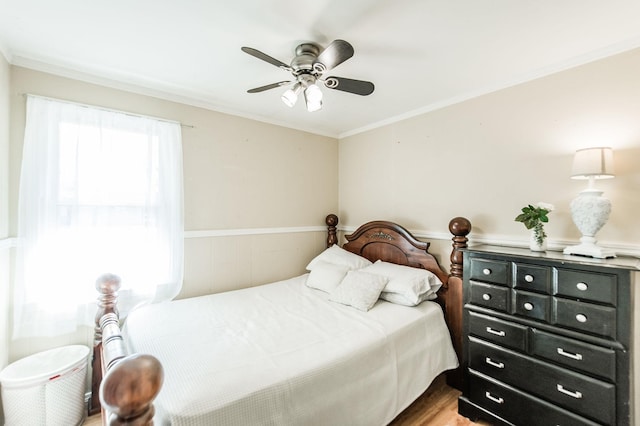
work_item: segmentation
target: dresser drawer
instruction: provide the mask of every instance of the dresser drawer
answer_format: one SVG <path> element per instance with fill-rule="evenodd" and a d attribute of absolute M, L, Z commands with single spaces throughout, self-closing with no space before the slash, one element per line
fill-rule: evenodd
<path fill-rule="evenodd" d="M 527 327 L 472 312 L 469 312 L 469 326 L 470 334 L 506 347 L 525 352 L 527 343 Z"/>
<path fill-rule="evenodd" d="M 590 300 L 616 306 L 617 296 L 616 276 L 614 275 L 562 269 L 558 269 L 557 284 L 557 294 L 582 300 Z"/>
<path fill-rule="evenodd" d="M 516 263 L 515 266 L 515 287 L 519 289 L 538 292 L 542 293 L 551 294 L 551 268 L 547 267 L 526 264 Z"/>
<path fill-rule="evenodd" d="M 469 368 L 505 383 L 515 385 L 521 378 L 518 374 L 518 370 L 515 366 L 518 362 L 519 355 L 515 353 L 504 350 L 496 346 L 487 344 L 473 337 L 469 337 L 468 353 L 468 360 Z"/>
<path fill-rule="evenodd" d="M 616 355 L 614 350 L 567 338 L 548 333 L 540 330 L 533 330 L 532 337 L 532 354 L 589 374 L 598 376 L 607 379 L 611 381 L 615 381 L 615 375 Z"/>
<path fill-rule="evenodd" d="M 544 295 L 522 291 L 516 291 L 515 306 L 514 312 L 518 315 L 545 322 L 549 322 L 550 319 L 551 297 Z"/>
<path fill-rule="evenodd" d="M 484 259 L 471 258 L 470 267 L 470 279 L 493 283 L 496 284 L 507 285 L 508 281 L 508 277 L 509 263 L 504 261 L 500 261 Z"/>
<path fill-rule="evenodd" d="M 615 308 L 580 302 L 558 298 L 554 298 L 555 308 L 555 323 L 562 326 L 584 331 L 596 335 L 604 336 L 615 339 L 616 335 L 616 312 Z"/>
<path fill-rule="evenodd" d="M 471 282 L 471 303 L 481 306 L 484 306 L 493 309 L 506 312 L 508 308 L 508 300 L 510 292 L 509 288 L 475 282 Z"/>
<path fill-rule="evenodd" d="M 535 419 L 536 424 L 545 425 L 578 426 L 598 426 L 596 423 L 553 405 L 545 401 L 518 390 L 502 383 L 497 383 L 470 372 L 469 381 L 470 397 L 476 403 L 502 418 L 514 424 L 521 425 L 526 423 L 523 419 L 524 415 L 529 419 Z"/>
<path fill-rule="evenodd" d="M 615 385 L 602 381 L 504 349 L 470 338 L 469 353 L 469 367 L 474 370 L 526 392 L 531 393 L 554 404 L 586 417 L 605 424 L 615 424 L 615 400 L 616 392 Z"/>

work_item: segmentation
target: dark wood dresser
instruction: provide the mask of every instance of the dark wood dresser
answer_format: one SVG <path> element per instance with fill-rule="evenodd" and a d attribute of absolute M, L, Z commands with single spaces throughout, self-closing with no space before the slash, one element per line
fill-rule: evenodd
<path fill-rule="evenodd" d="M 525 249 L 485 246 L 477 246 L 464 251 L 464 336 L 462 365 L 465 373 L 465 385 L 459 401 L 459 414 L 472 419 L 485 419 L 495 424 L 522 425 L 631 425 L 631 377 L 633 308 L 632 304 L 633 286 L 640 263 L 636 258 L 620 258 L 601 260 L 565 255 L 556 252 L 538 253 Z"/>

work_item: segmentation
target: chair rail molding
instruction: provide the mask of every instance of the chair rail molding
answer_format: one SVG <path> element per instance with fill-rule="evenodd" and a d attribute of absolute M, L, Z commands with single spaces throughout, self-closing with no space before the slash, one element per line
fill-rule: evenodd
<path fill-rule="evenodd" d="M 191 231 L 184 231 L 184 239 L 193 238 L 222 237 L 229 236 L 257 235 L 270 234 L 284 234 L 293 233 L 316 232 L 327 232 L 326 226 L 305 226 L 301 227 L 284 227 L 262 228 L 250 228 L 228 229 L 199 230 Z"/>
<path fill-rule="evenodd" d="M 515 237 L 511 235 L 490 234 L 476 233 L 473 231 L 468 235 L 469 241 L 469 246 L 484 244 L 508 247 L 529 248 L 529 237 Z M 598 241 L 601 246 L 614 251 L 617 255 L 640 258 L 640 245 L 625 243 L 606 241 Z M 433 240 L 451 240 L 451 235 L 444 232 L 437 232 L 422 230 L 409 230 L 415 237 Z M 568 246 L 578 244 L 580 240 L 558 239 L 548 239 L 548 250 L 553 251 L 561 251 Z M 355 231 L 357 227 L 347 226 L 339 226 L 338 231 L 347 233 L 351 233 Z"/>

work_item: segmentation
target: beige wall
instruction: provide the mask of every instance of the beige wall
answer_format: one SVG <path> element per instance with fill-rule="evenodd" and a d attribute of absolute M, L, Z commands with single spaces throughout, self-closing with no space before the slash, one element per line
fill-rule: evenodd
<path fill-rule="evenodd" d="M 546 228 L 551 248 L 561 248 L 568 244 L 575 244 L 580 235 L 570 218 L 569 203 L 579 191 L 586 187 L 585 181 L 569 179 L 573 155 L 576 149 L 592 146 L 613 146 L 617 172 L 617 178 L 596 182 L 611 200 L 613 207 L 609 221 L 598 235 L 600 243 L 640 254 L 640 228 L 634 225 L 640 206 L 640 57 L 640 48 L 625 53 L 519 85 L 340 140 L 340 210 L 342 223 L 353 227 L 364 221 L 381 218 L 398 221 L 411 229 L 432 233 L 447 232 L 448 221 L 455 216 L 466 216 L 473 225 L 472 238 L 525 245 L 529 235 L 522 224 L 514 221 L 522 206 L 540 201 L 551 203 L 556 207 Z"/>
<path fill-rule="evenodd" d="M 185 227 L 187 231 L 196 230 L 322 225 L 325 209 L 337 207 L 337 143 L 335 139 L 280 127 L 204 109 L 73 80 L 19 67 L 13 67 L 11 104 L 13 136 L 11 142 L 11 178 L 19 177 L 25 110 L 24 94 L 28 93 L 62 99 L 178 121 L 186 125 L 182 128 L 184 163 L 185 199 Z M 17 229 L 16 210 L 11 209 L 12 234 Z M 12 185 L 11 202 L 13 206 L 17 199 L 17 185 Z"/>
<path fill-rule="evenodd" d="M 338 189 L 338 140 L 159 99 L 78 81 L 19 67 L 11 67 L 11 89 L 10 192 L 9 196 L 10 236 L 16 236 L 18 187 L 25 119 L 25 93 L 33 94 L 105 107 L 182 122 L 185 205 L 185 275 L 183 289 L 179 298 L 249 286 L 285 278 L 302 273 L 308 260 L 325 245 L 324 219 L 327 214 L 337 211 Z M 35 339 L 11 342 L 9 358 L 14 359 L 53 346 L 91 341 L 91 330 L 81 330 L 76 334 L 51 340 Z"/>

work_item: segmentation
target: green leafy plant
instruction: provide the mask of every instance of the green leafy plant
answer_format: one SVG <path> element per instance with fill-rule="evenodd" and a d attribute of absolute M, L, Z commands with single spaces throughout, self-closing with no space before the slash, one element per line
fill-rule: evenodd
<path fill-rule="evenodd" d="M 520 214 L 515 219 L 515 221 L 523 223 L 527 229 L 532 230 L 533 228 L 535 241 L 540 245 L 542 244 L 547 235 L 544 230 L 543 224 L 549 222 L 548 214 L 555 209 L 553 205 L 547 203 L 539 202 L 534 206 L 530 204 L 522 208 Z"/>

